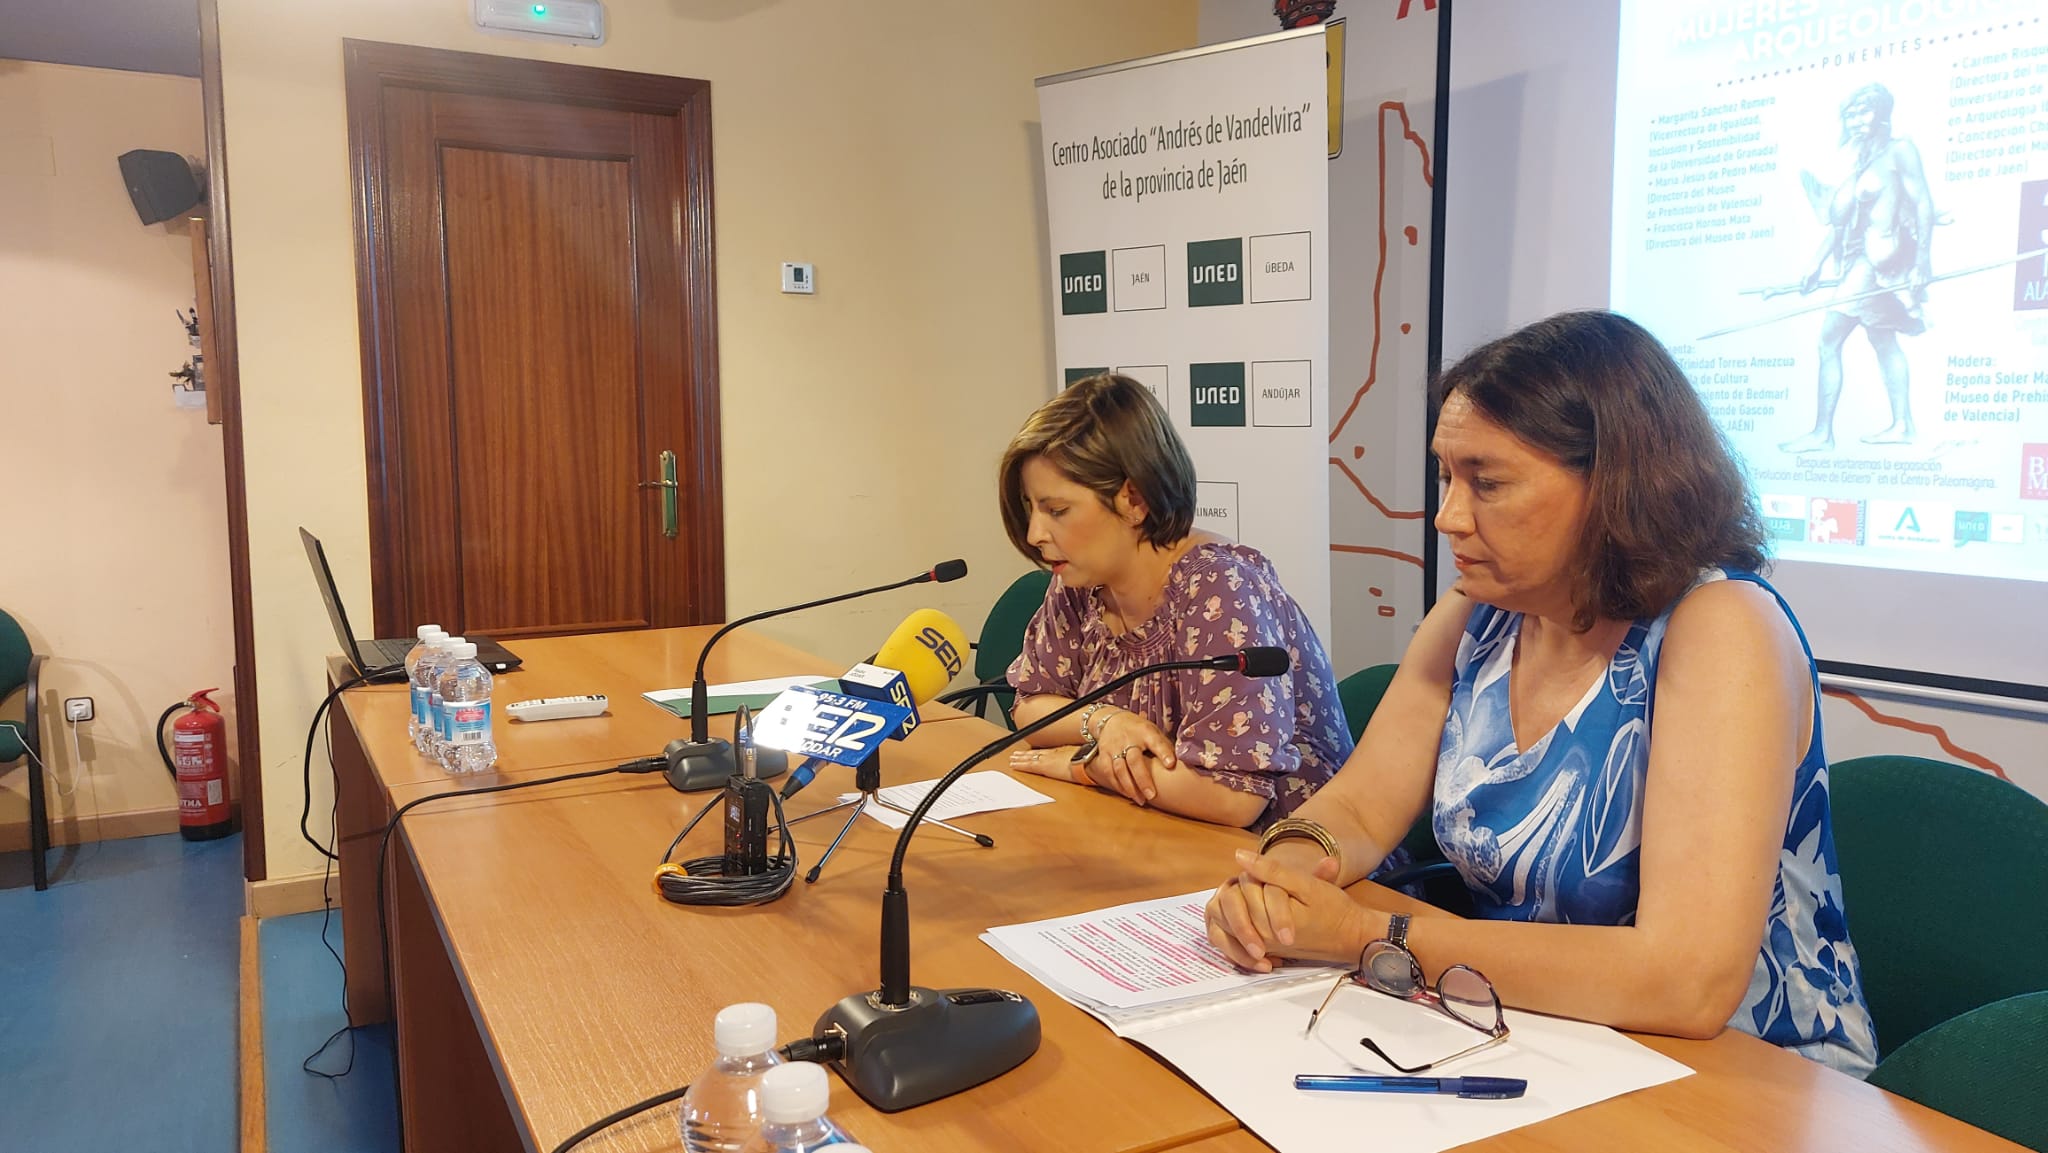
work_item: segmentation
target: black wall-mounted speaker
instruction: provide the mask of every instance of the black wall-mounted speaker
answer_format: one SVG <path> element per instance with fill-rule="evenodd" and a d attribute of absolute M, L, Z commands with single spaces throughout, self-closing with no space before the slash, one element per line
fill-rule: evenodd
<path fill-rule="evenodd" d="M 144 225 L 157 223 L 179 215 L 199 203 L 203 194 L 185 157 L 173 152 L 153 150 L 133 150 L 118 157 L 121 173 L 136 210 Z"/>

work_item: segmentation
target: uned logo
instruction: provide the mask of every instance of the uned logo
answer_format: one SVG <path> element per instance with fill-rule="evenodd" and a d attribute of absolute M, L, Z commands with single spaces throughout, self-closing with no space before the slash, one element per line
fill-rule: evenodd
<path fill-rule="evenodd" d="M 1190 307 L 1238 305 L 1243 303 L 1243 238 L 1224 238 L 1215 240 L 1188 242 L 1186 247 L 1188 263 L 1188 303 Z"/>
<path fill-rule="evenodd" d="M 1086 252 L 1066 253 L 1060 256 L 1061 315 L 1104 313 L 1108 311 L 1108 296 L 1106 283 L 1107 263 L 1106 249 Z"/>
<path fill-rule="evenodd" d="M 934 626 L 927 626 L 917 636 L 918 642 L 922 644 L 941 662 L 949 677 L 957 676 L 963 667 L 963 661 L 957 649 L 944 633 Z"/>

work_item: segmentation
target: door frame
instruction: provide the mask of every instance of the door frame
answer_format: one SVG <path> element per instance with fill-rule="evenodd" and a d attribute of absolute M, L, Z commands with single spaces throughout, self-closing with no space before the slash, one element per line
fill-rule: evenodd
<path fill-rule="evenodd" d="M 710 83 L 702 80 L 368 41 L 343 40 L 369 500 L 370 546 L 375 626 L 378 636 L 398 636 L 411 630 L 403 576 L 408 566 L 397 495 L 401 488 L 395 312 L 383 271 L 393 266 L 384 194 L 388 169 L 383 128 L 383 94 L 388 87 L 563 103 L 677 119 L 676 184 L 682 191 L 681 235 L 668 238 L 677 245 L 684 330 L 684 398 L 695 439 L 681 459 L 682 537 L 690 545 L 683 559 L 689 620 L 716 621 L 725 619 L 722 476 L 712 195 Z"/>
<path fill-rule="evenodd" d="M 266 834 L 252 602 L 244 445 L 239 388 L 237 324 L 233 276 L 224 114 L 217 1 L 197 0 L 201 58 L 201 88 L 206 152 L 207 256 L 213 347 L 205 368 L 209 395 L 217 398 L 222 431 L 234 661 L 232 676 L 236 718 L 237 800 L 241 810 L 243 837 L 243 874 L 247 882 L 267 879 Z"/>

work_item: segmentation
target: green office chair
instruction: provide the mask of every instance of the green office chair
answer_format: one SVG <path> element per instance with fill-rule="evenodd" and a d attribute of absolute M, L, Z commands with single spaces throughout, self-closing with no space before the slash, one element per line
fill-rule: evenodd
<path fill-rule="evenodd" d="M 1930 1028 L 1893 1050 L 1868 1079 L 1870 1083 L 2032 1149 L 2048 1153 L 2048 1110 L 2041 1101 L 2042 1085 L 2048 1085 L 2048 1048 L 2041 1039 L 2048 1036 L 2048 991 L 2019 995 L 1983 1005 Z"/>
<path fill-rule="evenodd" d="M 1016 579 L 992 607 L 976 643 L 973 670 L 978 684 L 940 698 L 942 702 L 963 707 L 971 700 L 976 716 L 985 718 L 986 705 L 992 698 L 997 701 L 1003 723 L 1014 730 L 1008 711 L 1015 698 L 1006 681 L 1006 670 L 1022 651 L 1025 629 L 1043 601 L 1051 578 L 1050 571 L 1034 570 Z"/>
<path fill-rule="evenodd" d="M 40 728 L 40 672 L 45 656 L 33 652 L 23 629 L 12 616 L 0 610 L 0 702 L 12 696 L 16 690 L 26 688 L 24 722 L 0 721 L 0 766 L 26 759 L 28 769 L 32 877 L 36 891 L 48 889 L 46 858 L 49 841 L 49 826 L 45 794 L 45 774 Z"/>
<path fill-rule="evenodd" d="M 1365 668 L 1342 679 L 1337 686 L 1339 696 L 1354 743 L 1359 739 L 1387 690 L 1394 675 L 1398 668 L 1398 664 L 1382 664 Z"/>
<path fill-rule="evenodd" d="M 2048 805 L 2008 781 L 1962 766 L 1907 756 L 1875 756 L 1844 761 L 1830 770 L 1831 816 L 1850 934 L 1859 955 L 1865 994 L 1875 1023 L 1882 1062 L 1940 1024 L 2007 997 L 2048 990 Z"/>

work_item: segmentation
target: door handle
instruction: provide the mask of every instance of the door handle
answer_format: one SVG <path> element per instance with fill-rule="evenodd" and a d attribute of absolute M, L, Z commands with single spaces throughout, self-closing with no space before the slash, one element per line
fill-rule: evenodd
<path fill-rule="evenodd" d="M 662 506 L 662 531 L 665 538 L 674 539 L 679 535 L 679 490 L 677 457 L 672 450 L 664 450 L 659 454 L 660 479 L 640 482 L 637 487 L 642 489 L 656 488 L 661 490 Z"/>

